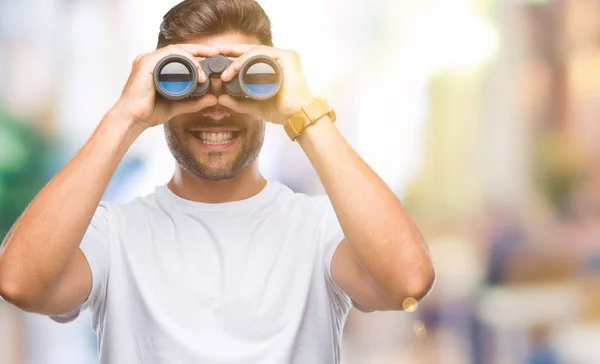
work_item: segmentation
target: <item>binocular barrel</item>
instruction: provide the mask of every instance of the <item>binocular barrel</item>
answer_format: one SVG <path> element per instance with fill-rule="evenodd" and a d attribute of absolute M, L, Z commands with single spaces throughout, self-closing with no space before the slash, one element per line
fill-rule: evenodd
<path fill-rule="evenodd" d="M 197 97 L 206 94 L 211 89 L 211 79 L 219 77 L 233 61 L 226 56 L 220 55 L 205 59 L 200 62 L 202 69 L 207 74 L 207 80 L 202 83 L 198 83 L 198 70 L 195 62 L 185 56 L 171 54 L 160 60 L 155 67 L 153 76 L 155 88 L 158 94 L 169 100 L 179 100 L 189 97 Z M 223 83 L 223 87 L 228 94 L 234 97 L 247 98 L 258 100 L 265 100 L 277 95 L 283 83 L 283 72 L 278 62 L 271 57 L 264 55 L 257 55 L 246 60 L 241 67 L 239 72 L 231 81 Z"/>

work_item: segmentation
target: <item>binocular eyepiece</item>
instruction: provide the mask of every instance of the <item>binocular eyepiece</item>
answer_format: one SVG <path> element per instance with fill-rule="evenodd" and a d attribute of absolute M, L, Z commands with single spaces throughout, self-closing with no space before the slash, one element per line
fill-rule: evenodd
<path fill-rule="evenodd" d="M 153 75 L 155 88 L 158 94 L 169 100 L 179 100 L 189 97 L 198 97 L 207 93 L 211 87 L 211 78 L 218 78 L 232 62 L 228 57 L 220 55 L 204 59 L 199 63 L 207 76 L 207 80 L 199 84 L 197 66 L 187 57 L 175 54 L 171 54 L 160 60 L 155 67 Z M 271 57 L 264 55 L 256 55 L 245 61 L 241 67 L 239 72 L 231 81 L 223 83 L 223 87 L 228 94 L 234 97 L 247 98 L 258 100 L 265 100 L 277 95 L 283 83 L 283 72 L 278 62 Z"/>

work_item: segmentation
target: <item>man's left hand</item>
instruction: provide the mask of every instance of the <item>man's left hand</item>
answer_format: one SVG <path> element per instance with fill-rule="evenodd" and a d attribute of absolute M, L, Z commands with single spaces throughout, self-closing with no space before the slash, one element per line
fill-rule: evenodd
<path fill-rule="evenodd" d="M 237 75 L 243 63 L 249 58 L 256 55 L 267 55 L 278 61 L 283 71 L 283 84 L 279 92 L 272 99 L 261 101 L 249 99 L 238 99 L 226 94 L 219 96 L 218 103 L 236 112 L 240 113 L 256 115 L 268 121 L 278 124 L 283 124 L 292 116 L 300 110 L 302 106 L 309 104 L 313 98 L 302 69 L 299 55 L 293 50 L 284 50 L 268 46 L 256 45 L 230 44 L 232 45 L 218 45 L 219 53 L 230 57 L 237 57 L 229 67 L 222 73 L 221 78 L 223 82 L 228 82 Z"/>

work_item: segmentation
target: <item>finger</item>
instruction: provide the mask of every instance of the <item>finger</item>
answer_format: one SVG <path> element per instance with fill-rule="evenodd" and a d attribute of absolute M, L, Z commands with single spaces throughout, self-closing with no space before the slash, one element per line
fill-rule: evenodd
<path fill-rule="evenodd" d="M 169 119 L 179 115 L 194 113 L 198 112 L 213 105 L 217 104 L 218 100 L 215 96 L 210 94 L 207 94 L 200 97 L 193 97 L 189 99 L 176 101 L 171 101 L 169 104 Z"/>
<path fill-rule="evenodd" d="M 196 64 L 198 71 L 198 82 L 202 83 L 207 81 L 207 76 L 202 67 L 200 63 L 204 59 L 215 56 L 219 54 L 219 50 L 215 47 L 206 45 L 198 44 L 182 44 L 177 45 L 187 52 L 195 58 Z"/>
<path fill-rule="evenodd" d="M 136 58 L 135 63 L 142 63 L 154 65 L 165 56 L 171 54 L 177 54 L 186 56 L 196 64 L 199 65 L 198 57 L 200 60 L 217 55 L 219 51 L 216 47 L 199 44 L 180 44 L 176 45 L 169 45 L 149 53 L 143 54 Z"/>
<path fill-rule="evenodd" d="M 254 100 L 242 99 L 238 99 L 226 94 L 218 97 L 218 103 L 225 107 L 230 109 L 237 113 L 253 115 L 263 117 L 264 112 L 263 111 L 264 108 L 259 101 Z"/>
<path fill-rule="evenodd" d="M 232 64 L 222 73 L 221 78 L 224 82 L 228 82 L 236 76 L 239 72 L 243 64 L 250 58 L 256 55 L 266 55 L 271 57 L 276 60 L 279 60 L 282 55 L 282 51 L 274 48 L 265 47 L 267 48 L 259 47 L 255 47 L 234 60 Z"/>
<path fill-rule="evenodd" d="M 175 54 L 183 56 L 190 60 L 191 63 L 195 65 L 198 71 L 198 81 L 203 83 L 206 79 L 206 76 L 200 65 L 200 62 L 190 53 L 178 46 L 168 46 L 159 50 L 136 57 L 133 63 L 133 67 L 144 72 L 152 74 L 157 64 L 163 58 L 170 55 Z"/>
<path fill-rule="evenodd" d="M 232 57 L 238 57 L 254 48 L 261 47 L 261 46 L 256 44 L 220 44 L 216 46 L 220 54 Z M 268 48 L 266 46 L 263 46 L 262 47 Z"/>
<path fill-rule="evenodd" d="M 201 60 L 217 55 L 219 51 L 216 47 L 200 44 L 173 44 L 160 49 L 157 53 L 161 54 L 163 57 L 170 54 L 177 54 L 185 56 L 197 67 L 198 73 L 198 82 L 205 82 L 207 77 L 200 64 Z M 156 64 L 162 57 L 155 61 Z"/>
<path fill-rule="evenodd" d="M 177 54 L 185 56 L 196 66 L 198 73 L 198 82 L 202 83 L 207 80 L 207 76 L 202 67 L 200 63 L 202 60 L 212 56 L 219 53 L 216 48 L 199 44 L 178 44 L 176 45 L 168 46 L 164 48 L 166 54 Z M 206 52 L 202 53 L 199 51 L 206 50 Z"/>
<path fill-rule="evenodd" d="M 215 46 L 200 44 L 177 44 L 177 46 L 183 49 L 190 54 L 195 57 L 206 57 L 204 58 L 215 56 L 219 54 L 219 49 Z"/>
<path fill-rule="evenodd" d="M 195 61 L 195 64 L 198 71 L 198 82 L 202 83 L 206 81 L 208 77 L 203 69 L 200 63 L 208 57 L 194 57 Z"/>

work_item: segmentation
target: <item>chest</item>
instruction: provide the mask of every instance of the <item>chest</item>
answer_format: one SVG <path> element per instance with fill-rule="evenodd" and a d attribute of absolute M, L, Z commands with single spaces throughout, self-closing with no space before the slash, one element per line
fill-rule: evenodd
<path fill-rule="evenodd" d="M 119 310 L 132 309 L 140 319 L 162 326 L 176 325 L 196 332 L 200 327 L 216 335 L 223 330 L 253 336 L 266 337 L 284 328 L 293 317 L 301 318 L 306 300 L 310 293 L 322 289 L 323 281 L 318 246 L 313 236 L 314 229 L 299 225 L 295 227 L 283 218 L 268 216 L 251 218 L 213 216 L 209 218 L 199 218 L 195 216 L 180 216 L 176 223 L 151 223 L 128 230 L 137 232 L 124 235 L 112 255 L 111 280 L 119 279 L 119 284 L 111 284 L 113 300 L 119 301 L 118 296 L 128 297 L 127 302 L 136 302 L 135 307 L 118 306 Z"/>

